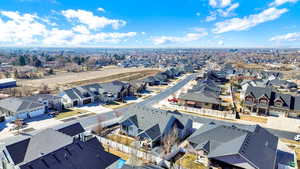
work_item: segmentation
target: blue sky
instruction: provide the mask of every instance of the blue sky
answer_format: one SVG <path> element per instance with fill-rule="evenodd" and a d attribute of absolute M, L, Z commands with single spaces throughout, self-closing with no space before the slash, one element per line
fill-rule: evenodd
<path fill-rule="evenodd" d="M 87 0 L 83 1 L 71 0 L 0 0 L 0 46 L 21 46 L 86 47 L 300 47 L 300 4 L 299 0 L 177 0 Z"/>

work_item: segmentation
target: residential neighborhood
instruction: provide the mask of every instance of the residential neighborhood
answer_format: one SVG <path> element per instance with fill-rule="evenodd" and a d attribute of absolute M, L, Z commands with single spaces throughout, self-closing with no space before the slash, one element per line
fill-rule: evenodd
<path fill-rule="evenodd" d="M 150 1 L 94 0 L 83 1 L 61 0 L 0 0 L 0 169 L 300 169 L 300 4 L 300 0 L 186 0 L 154 0 Z"/>

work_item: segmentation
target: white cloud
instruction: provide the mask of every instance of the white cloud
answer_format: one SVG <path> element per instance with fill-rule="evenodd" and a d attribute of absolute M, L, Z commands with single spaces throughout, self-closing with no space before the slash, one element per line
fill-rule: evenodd
<path fill-rule="evenodd" d="M 99 7 L 99 8 L 96 9 L 100 12 L 106 12 L 104 8 Z"/>
<path fill-rule="evenodd" d="M 215 8 L 224 8 L 230 5 L 231 4 L 231 0 L 209 0 L 209 5 Z"/>
<path fill-rule="evenodd" d="M 300 32 L 296 32 L 294 33 L 287 33 L 289 34 L 275 36 L 269 39 L 271 41 L 295 41 L 300 40 Z"/>
<path fill-rule="evenodd" d="M 198 27 L 192 29 L 195 31 L 198 32 L 204 32 L 202 33 L 206 32 L 206 28 Z"/>
<path fill-rule="evenodd" d="M 224 45 L 224 41 L 223 40 L 219 40 L 218 42 L 218 46 L 219 45 L 223 46 Z"/>
<path fill-rule="evenodd" d="M 295 3 L 299 1 L 300 0 L 275 0 L 275 1 L 269 4 L 269 6 L 278 6 L 282 5 L 286 3 Z"/>
<path fill-rule="evenodd" d="M 83 10 L 76 10 L 68 9 L 70 10 L 66 10 L 62 11 L 62 13 L 65 17 L 71 21 L 72 19 L 76 19 L 79 23 L 87 25 L 89 29 L 95 30 L 103 28 L 107 26 L 111 25 L 113 29 L 118 29 L 126 25 L 126 21 L 115 19 L 111 19 L 104 17 L 99 16 L 95 16 L 92 12 Z"/>
<path fill-rule="evenodd" d="M 86 26 L 82 25 L 78 25 L 74 27 L 73 26 L 72 30 L 79 33 L 84 34 L 89 34 L 90 32 L 88 28 Z"/>
<path fill-rule="evenodd" d="M 200 16 L 201 15 L 200 12 L 196 12 L 196 16 Z"/>
<path fill-rule="evenodd" d="M 184 36 L 183 37 L 169 36 L 164 36 L 156 37 L 152 38 L 152 40 L 153 44 L 158 45 L 160 45 L 170 43 L 182 43 L 194 41 L 201 39 L 203 37 L 208 35 L 209 34 L 205 31 L 197 33 L 188 33 Z"/>
<path fill-rule="evenodd" d="M 236 3 L 232 4 L 229 8 L 225 9 L 219 9 L 217 10 L 220 15 L 224 17 L 226 17 L 230 16 L 233 11 L 237 8 L 239 7 L 239 3 Z"/>
<path fill-rule="evenodd" d="M 24 44 L 33 43 L 38 41 L 37 36 L 41 36 L 47 31 L 45 25 L 37 21 L 39 18 L 38 16 L 30 14 L 27 13 L 22 15 L 17 12 L 7 11 L 2 11 L 1 10 L 0 15 L 4 16 L 4 19 L 6 16 L 6 21 L 0 18 L 0 43 L 6 42 L 11 43 L 20 44 Z"/>
<path fill-rule="evenodd" d="M 233 15 L 233 11 L 237 8 L 239 7 L 239 3 L 237 3 L 231 4 L 231 0 L 227 1 L 222 0 L 224 1 L 219 0 L 219 1 L 214 0 L 210 0 L 210 5 L 218 9 L 215 9 L 209 12 L 209 14 L 204 21 L 209 22 L 216 20 L 218 16 L 223 17 L 229 17 Z"/>
<path fill-rule="evenodd" d="M 219 22 L 215 24 L 215 28 L 213 29 L 213 33 L 222 33 L 232 31 L 239 31 L 246 30 L 259 24 L 277 19 L 278 18 L 283 14 L 289 11 L 285 8 L 281 9 L 273 8 L 273 7 L 265 10 L 258 14 L 254 14 L 252 15 L 246 16 L 243 18 L 233 18 L 228 20 L 222 21 L 224 22 Z"/>
<path fill-rule="evenodd" d="M 34 14 L 27 14 L 29 13 L 21 14 L 19 12 L 5 11 L 0 11 L 0 45 L 22 45 L 45 46 L 69 46 L 75 45 L 82 46 L 91 44 L 96 45 L 100 43 L 117 43 L 123 41 L 125 41 L 129 38 L 135 37 L 137 33 L 133 32 L 127 32 L 123 33 L 115 32 L 108 32 L 90 31 L 86 25 L 82 24 L 76 25 L 69 29 L 60 29 L 56 23 L 52 23 L 50 20 L 42 18 Z"/>

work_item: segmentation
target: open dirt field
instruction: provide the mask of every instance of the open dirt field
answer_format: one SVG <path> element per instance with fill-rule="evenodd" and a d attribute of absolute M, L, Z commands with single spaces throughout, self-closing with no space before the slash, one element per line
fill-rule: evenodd
<path fill-rule="evenodd" d="M 92 71 L 76 73 L 70 72 L 60 72 L 56 73 L 56 75 L 46 77 L 41 79 L 27 80 L 19 80 L 19 84 L 26 86 L 31 86 L 37 88 L 43 84 L 47 84 L 50 88 L 55 89 L 56 87 L 65 88 L 92 83 L 101 82 L 106 82 L 116 80 L 128 81 L 132 80 L 139 79 L 156 74 L 156 73 L 160 71 L 156 69 L 142 68 L 123 68 L 112 66 L 108 66 L 110 67 L 106 67 L 101 70 L 97 71 Z"/>

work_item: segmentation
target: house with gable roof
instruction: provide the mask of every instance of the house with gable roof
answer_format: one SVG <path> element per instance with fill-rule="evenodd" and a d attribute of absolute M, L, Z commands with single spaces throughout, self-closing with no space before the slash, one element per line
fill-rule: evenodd
<path fill-rule="evenodd" d="M 103 146 L 100 143 L 96 137 L 86 139 L 83 137 L 76 137 L 85 131 L 79 123 L 75 124 L 56 130 L 49 128 L 22 140 L 2 146 L 0 144 L 0 168 L 9 169 L 88 169 L 111 169 L 116 168 L 118 161 L 120 158 L 105 151 Z"/>
<path fill-rule="evenodd" d="M 274 169 L 277 167 L 276 164 L 277 152 L 278 138 L 265 129 L 258 125 L 254 126 L 230 126 L 217 124 L 213 123 L 210 123 L 203 126 L 192 134 L 187 140 L 189 144 L 189 146 L 198 157 L 197 161 L 198 161 L 204 164 L 208 167 L 233 168 L 236 169 Z"/>
<path fill-rule="evenodd" d="M 128 110 L 129 113 L 124 116 L 120 122 L 122 132 L 129 136 L 130 136 L 140 139 L 138 140 L 142 142 L 147 140 L 149 149 L 158 145 L 163 137 L 171 132 L 175 127 L 178 132 L 178 136 L 180 140 L 186 137 L 191 134 L 192 124 L 192 120 L 183 115 L 177 111 L 168 111 L 157 109 L 143 107 L 135 106 Z"/>
<path fill-rule="evenodd" d="M 246 91 L 244 98 L 244 107 L 243 111 L 246 112 L 259 115 L 267 115 L 285 117 L 298 117 L 300 113 L 299 108 L 298 109 L 300 102 L 299 96 L 294 96 L 287 94 L 283 94 L 279 92 L 274 91 L 272 88 L 268 87 L 257 87 L 249 86 Z"/>

